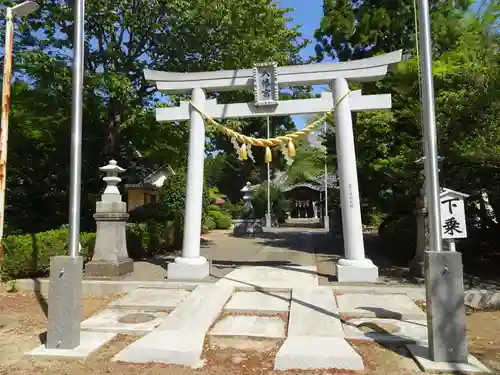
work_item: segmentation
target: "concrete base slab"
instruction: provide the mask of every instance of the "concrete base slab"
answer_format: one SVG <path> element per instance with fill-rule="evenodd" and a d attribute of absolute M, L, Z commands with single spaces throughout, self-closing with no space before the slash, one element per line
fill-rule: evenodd
<path fill-rule="evenodd" d="M 86 332 L 84 331 L 80 333 L 80 345 L 73 349 L 49 349 L 44 345 L 38 347 L 29 352 L 25 353 L 26 356 L 30 356 L 51 359 L 71 359 L 80 360 L 88 358 L 91 354 L 116 337 L 116 333 L 100 332 Z"/>
<path fill-rule="evenodd" d="M 265 339 L 269 339 L 277 341 L 285 338 L 285 322 L 280 317 L 268 317 L 250 316 L 238 315 L 236 316 L 228 316 L 217 322 L 208 335 L 211 341 L 219 337 L 223 337 L 242 336 L 248 338 Z"/>
<path fill-rule="evenodd" d="M 218 316 L 233 292 L 234 288 L 214 285 L 200 285 L 174 310 L 156 330 L 131 344 L 116 355 L 112 360 L 133 363 L 142 363 L 153 362 L 191 366 L 198 366 L 202 365 L 201 357 L 206 333 Z"/>
<path fill-rule="evenodd" d="M 332 289 L 327 287 L 293 289 L 288 332 L 289 337 L 315 336 L 318 337 L 326 336 L 333 337 L 342 337 L 344 336 L 336 302 Z"/>
<path fill-rule="evenodd" d="M 258 288 L 267 289 L 283 289 L 288 290 L 297 287 L 314 287 L 319 285 L 318 282 L 317 270 L 315 266 L 294 266 L 278 267 L 256 266 L 250 267 L 242 267 L 232 271 L 225 276 L 215 284 L 219 285 L 229 285 L 242 290 Z"/>
<path fill-rule="evenodd" d="M 225 349 L 235 349 L 239 351 L 248 351 L 267 352 L 275 350 L 279 347 L 281 341 L 267 339 L 263 340 L 253 338 L 239 337 L 222 337 L 213 336 L 209 337 L 210 348 Z"/>
<path fill-rule="evenodd" d="M 174 364 L 188 366 L 201 366 L 203 362 L 201 358 L 204 342 L 204 335 L 199 332 L 191 334 L 183 331 L 154 331 L 130 345 L 112 358 L 112 361 L 118 362 L 135 363 L 155 363 Z"/>
<path fill-rule="evenodd" d="M 336 274 L 338 282 L 377 282 L 379 274 L 378 273 L 378 267 L 374 265 L 367 267 L 345 266 L 337 264 L 336 267 Z"/>
<path fill-rule="evenodd" d="M 362 293 L 347 293 L 337 295 L 337 301 L 341 317 L 345 319 L 356 318 L 383 318 L 403 320 L 426 320 L 427 316 L 413 301 L 409 296 L 402 294 L 384 294 Z"/>
<path fill-rule="evenodd" d="M 393 319 L 365 318 L 359 319 L 351 319 L 342 323 L 346 339 L 354 339 L 392 343 L 396 342 L 411 343 L 416 343 L 427 342 L 428 338 L 427 326 L 425 321 L 404 321 Z"/>
<path fill-rule="evenodd" d="M 124 259 L 116 261 L 91 261 L 85 265 L 85 278 L 90 279 L 119 279 L 124 277 L 128 275 L 133 272 L 134 266 L 133 260 L 129 259 Z"/>
<path fill-rule="evenodd" d="M 364 370 L 364 365 L 361 356 L 349 345 L 345 339 L 334 337 L 314 337 L 299 336 L 288 338 L 278 352 L 275 361 L 275 370 L 285 370 L 298 369 L 302 370 L 321 369 L 327 369 Z"/>
<path fill-rule="evenodd" d="M 262 314 L 276 314 L 289 311 L 290 299 L 290 293 L 262 292 L 235 292 L 232 297 L 224 308 L 224 311 L 229 312 L 240 312 Z"/>
<path fill-rule="evenodd" d="M 191 292 L 186 290 L 166 289 L 138 289 L 131 292 L 124 297 L 111 303 L 110 307 L 114 309 L 125 309 L 146 310 L 150 311 L 170 309 L 177 307 Z"/>
<path fill-rule="evenodd" d="M 174 262 L 167 265 L 167 276 L 169 280 L 202 280 L 209 276 L 210 272 L 210 263 L 207 261 L 201 264 L 191 264 Z"/>
<path fill-rule="evenodd" d="M 429 348 L 420 344 L 411 344 L 406 346 L 423 372 L 449 372 L 472 373 L 491 373 L 491 371 L 472 355 L 469 355 L 468 359 L 468 363 L 440 362 L 435 362 L 430 359 L 430 355 Z"/>
<path fill-rule="evenodd" d="M 107 332 L 134 335 L 144 335 L 152 331 L 161 324 L 161 323 L 169 314 L 162 312 L 151 312 L 136 310 L 108 309 L 82 322 L 80 326 L 82 331 Z"/>

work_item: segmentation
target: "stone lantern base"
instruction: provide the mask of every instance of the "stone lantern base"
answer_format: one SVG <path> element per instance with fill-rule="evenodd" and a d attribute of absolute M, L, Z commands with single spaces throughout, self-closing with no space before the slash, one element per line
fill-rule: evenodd
<path fill-rule="evenodd" d="M 105 261 L 92 261 L 86 264 L 85 269 L 85 278 L 90 279 L 120 279 L 124 277 L 133 272 L 134 266 L 134 262 L 130 259 L 121 260 L 113 262 Z"/>

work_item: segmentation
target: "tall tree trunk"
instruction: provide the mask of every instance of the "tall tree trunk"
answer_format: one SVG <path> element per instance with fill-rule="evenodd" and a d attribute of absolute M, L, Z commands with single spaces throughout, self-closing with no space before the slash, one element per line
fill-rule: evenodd
<path fill-rule="evenodd" d="M 120 110 L 119 110 L 114 106 L 110 104 L 108 112 L 108 126 L 106 132 L 104 150 L 105 157 L 108 159 L 117 157 L 119 152 L 119 135 L 122 115 Z"/>

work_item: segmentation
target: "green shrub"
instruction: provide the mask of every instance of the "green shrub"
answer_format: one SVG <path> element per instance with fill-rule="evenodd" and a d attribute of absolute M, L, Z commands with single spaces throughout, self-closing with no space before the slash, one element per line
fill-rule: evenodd
<path fill-rule="evenodd" d="M 148 203 L 137 207 L 133 210 L 129 212 L 129 222 L 134 223 L 139 223 L 152 221 L 161 222 L 159 223 L 165 222 L 168 218 L 169 214 L 164 205 L 157 203 Z"/>
<path fill-rule="evenodd" d="M 270 194 L 271 208 L 271 213 L 276 217 L 279 222 L 285 222 L 288 212 L 290 208 L 291 201 L 286 199 L 284 194 L 278 186 L 272 183 L 271 184 Z M 267 211 L 267 183 L 263 184 L 256 190 L 252 199 L 252 203 L 254 208 L 254 214 L 256 218 L 264 218 Z"/>
<path fill-rule="evenodd" d="M 214 219 L 208 215 L 205 215 L 202 219 L 202 226 L 201 230 L 203 234 L 207 233 L 215 229 L 216 229 L 216 223 Z"/>
<path fill-rule="evenodd" d="M 232 219 L 230 216 L 226 215 L 222 215 L 215 219 L 216 227 L 216 229 L 228 229 L 230 228 L 232 223 Z"/>
<path fill-rule="evenodd" d="M 236 219 L 240 219 L 242 216 L 244 203 L 241 199 L 241 201 L 234 203 L 227 201 L 222 205 L 221 209 L 222 213 L 224 213 L 231 217 Z"/>
<path fill-rule="evenodd" d="M 416 248 L 416 220 L 414 216 L 410 214 L 400 214 L 386 217 L 379 228 L 382 250 L 392 257 L 395 261 L 399 261 L 404 263 L 410 260 L 414 256 Z"/>
<path fill-rule="evenodd" d="M 224 216 L 224 215 L 221 211 L 215 210 L 210 210 L 206 213 L 211 217 L 215 220 L 215 221 L 222 216 Z"/>
<path fill-rule="evenodd" d="M 38 277 L 48 275 L 50 268 L 50 257 L 58 255 L 66 255 L 68 252 L 68 229 L 60 229 L 34 234 L 18 235 L 5 237 L 3 241 L 5 254 L 2 266 L 2 279 L 6 280 L 15 278 Z M 95 241 L 95 233 L 80 233 L 81 255 L 84 259 L 84 262 L 88 262 L 92 258 Z"/>
<path fill-rule="evenodd" d="M 169 221 L 164 224 L 160 224 L 154 221 L 150 221 L 145 223 L 131 223 L 127 224 L 127 248 L 129 257 L 135 260 L 154 257 L 155 255 L 163 253 L 173 247 L 178 247 L 182 245 L 182 223 L 178 221 Z"/>

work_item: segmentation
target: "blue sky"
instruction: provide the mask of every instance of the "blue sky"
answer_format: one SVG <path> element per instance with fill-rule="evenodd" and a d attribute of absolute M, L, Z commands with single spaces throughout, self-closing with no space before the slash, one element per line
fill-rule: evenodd
<path fill-rule="evenodd" d="M 314 40 L 313 36 L 315 29 L 319 26 L 323 13 L 323 7 L 322 9 L 323 1 L 321 0 L 278 0 L 279 6 L 283 8 L 294 8 L 295 10 L 287 14 L 294 19 L 289 25 L 301 25 L 300 31 L 305 39 Z M 307 46 L 301 53 L 301 54 L 305 59 L 315 54 L 314 49 L 314 42 Z"/>
<path fill-rule="evenodd" d="M 315 30 L 319 26 L 323 13 L 323 0 L 277 0 L 281 8 L 293 8 L 295 9 L 286 15 L 294 19 L 290 22 L 290 26 L 295 25 L 300 25 L 300 31 L 305 39 L 309 39 L 311 42 L 308 46 L 301 51 L 301 56 L 307 59 L 309 57 L 315 55 L 314 46 L 315 44 L 313 35 Z M 304 127 L 307 121 L 307 116 L 292 116 L 295 123 L 298 128 Z"/>

